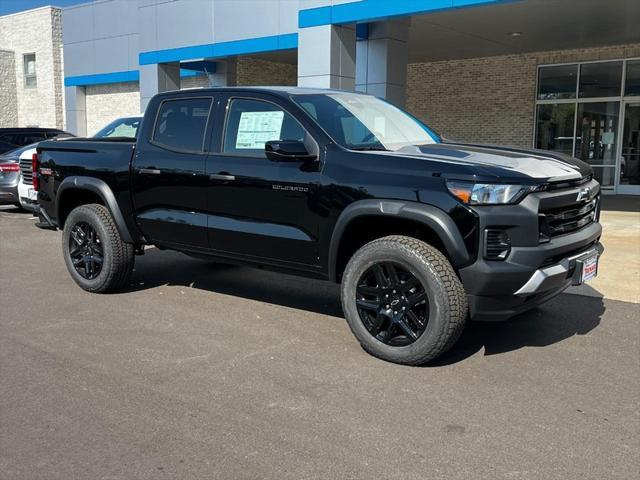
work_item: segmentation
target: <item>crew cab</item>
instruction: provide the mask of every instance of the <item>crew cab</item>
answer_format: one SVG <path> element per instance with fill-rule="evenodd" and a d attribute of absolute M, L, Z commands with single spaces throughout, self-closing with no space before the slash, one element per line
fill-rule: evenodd
<path fill-rule="evenodd" d="M 63 256 L 71 276 L 80 287 L 92 292 L 109 292 L 127 287 L 136 257 L 147 244 L 226 262 L 244 264 L 341 283 L 341 300 L 347 322 L 364 349 L 383 359 L 404 364 L 422 364 L 440 355 L 455 343 L 467 320 L 503 320 L 549 300 L 573 284 L 579 284 L 595 276 L 601 252 L 600 189 L 590 166 L 576 159 L 552 152 L 448 142 L 415 118 L 379 98 L 339 91 L 289 88 L 230 87 L 161 93 L 150 100 L 135 142 L 124 139 L 81 139 L 40 143 L 34 162 L 34 186 L 38 192 L 40 226 L 62 229 Z"/>

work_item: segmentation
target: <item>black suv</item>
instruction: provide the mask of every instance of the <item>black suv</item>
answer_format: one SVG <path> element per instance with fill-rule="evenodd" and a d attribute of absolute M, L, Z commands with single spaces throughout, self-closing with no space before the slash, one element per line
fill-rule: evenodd
<path fill-rule="evenodd" d="M 58 129 L 48 128 L 27 127 L 23 128 L 0 128 L 0 154 L 15 149 L 19 147 L 28 145 L 56 137 L 62 134 L 68 134 L 68 133 Z"/>
<path fill-rule="evenodd" d="M 441 354 L 455 342 L 467 320 L 501 320 L 531 308 L 561 293 L 566 288 L 594 277 L 601 252 L 599 214 L 600 189 L 590 166 L 576 159 L 552 152 L 446 142 L 410 115 L 378 98 L 346 92 L 292 88 L 243 88 L 239 87 L 168 92 L 155 96 L 148 105 L 136 141 L 72 139 L 64 142 L 44 142 L 39 145 L 33 184 L 38 190 L 40 226 L 63 229 L 63 255 L 72 278 L 86 291 L 107 292 L 127 287 L 136 256 L 149 244 L 232 263 L 240 263 L 342 283 L 342 307 L 352 331 L 366 350 L 389 361 L 419 365 Z"/>

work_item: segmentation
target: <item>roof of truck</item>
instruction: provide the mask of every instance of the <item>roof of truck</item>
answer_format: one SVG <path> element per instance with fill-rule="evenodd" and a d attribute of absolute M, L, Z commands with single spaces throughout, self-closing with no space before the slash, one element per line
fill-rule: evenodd
<path fill-rule="evenodd" d="M 325 89 L 301 87 L 289 86 L 230 86 L 226 87 L 204 87 L 185 90 L 180 90 L 183 92 L 191 92 L 195 91 L 200 92 L 206 91 L 215 92 L 239 92 L 270 93 L 277 94 L 281 96 L 294 95 L 332 94 L 343 94 L 347 93 L 352 94 L 358 94 L 358 92 L 347 92 L 335 89 Z M 176 90 L 171 92 L 163 92 L 163 94 L 167 94 L 176 93 Z"/>

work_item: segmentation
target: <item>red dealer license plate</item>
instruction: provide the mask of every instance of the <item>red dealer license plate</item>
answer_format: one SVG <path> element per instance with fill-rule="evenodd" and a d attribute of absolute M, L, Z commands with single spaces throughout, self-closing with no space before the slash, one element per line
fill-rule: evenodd
<path fill-rule="evenodd" d="M 598 264 L 598 255 L 596 254 L 583 261 L 582 270 L 581 283 L 584 283 L 588 281 L 597 276 Z"/>

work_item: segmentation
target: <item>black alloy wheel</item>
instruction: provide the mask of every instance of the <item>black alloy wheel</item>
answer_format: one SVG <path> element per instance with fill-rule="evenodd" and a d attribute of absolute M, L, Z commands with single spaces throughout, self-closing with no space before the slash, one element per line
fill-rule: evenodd
<path fill-rule="evenodd" d="M 366 270 L 358 281 L 356 289 L 356 303 L 358 314 L 364 326 L 372 336 L 388 346 L 401 347 L 409 345 L 416 341 L 425 331 L 429 318 L 429 300 L 424 287 L 415 275 L 403 266 L 392 262 L 383 262 L 375 264 Z"/>
<path fill-rule="evenodd" d="M 95 279 L 100 274 L 104 260 L 104 250 L 99 236 L 92 226 L 85 222 L 77 222 L 71 229 L 69 240 L 69 253 L 73 266 L 80 276 L 88 280 Z"/>

